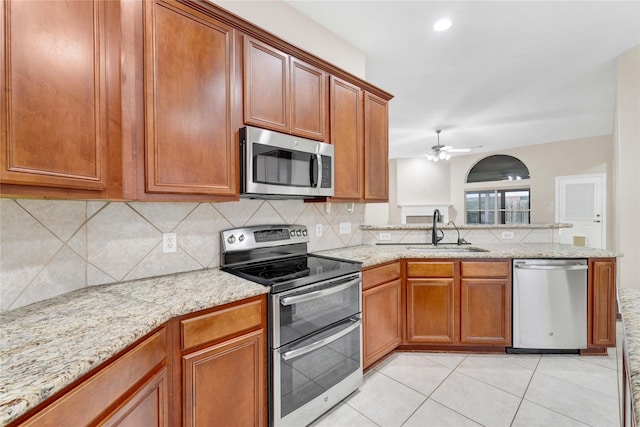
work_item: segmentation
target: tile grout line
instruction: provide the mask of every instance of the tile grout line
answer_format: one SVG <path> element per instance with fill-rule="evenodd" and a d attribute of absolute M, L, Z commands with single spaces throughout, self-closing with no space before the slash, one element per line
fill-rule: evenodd
<path fill-rule="evenodd" d="M 522 396 L 510 423 L 509 426 L 512 426 L 516 419 L 526 395 L 529 388 L 542 359 L 542 355 L 538 360 L 529 380 L 522 395 Z"/>

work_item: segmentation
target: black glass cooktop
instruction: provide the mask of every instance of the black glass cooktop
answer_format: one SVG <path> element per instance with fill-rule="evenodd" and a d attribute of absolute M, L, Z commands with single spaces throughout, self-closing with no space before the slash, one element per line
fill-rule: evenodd
<path fill-rule="evenodd" d="M 225 266 L 222 270 L 261 284 L 272 287 L 271 291 L 275 293 L 312 283 L 330 279 L 344 275 L 359 272 L 361 268 L 361 264 L 357 262 L 309 254 L 281 259 L 251 263 L 233 267 Z"/>

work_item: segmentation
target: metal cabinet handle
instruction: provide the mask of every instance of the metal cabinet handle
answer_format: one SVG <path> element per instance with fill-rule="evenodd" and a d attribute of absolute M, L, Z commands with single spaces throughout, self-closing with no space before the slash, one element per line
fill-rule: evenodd
<path fill-rule="evenodd" d="M 281 355 L 282 359 L 286 361 L 303 355 L 325 346 L 343 337 L 351 332 L 357 328 L 361 326 L 362 320 L 354 318 L 349 318 L 350 321 L 354 323 L 342 330 L 335 334 L 313 343 L 307 346 L 298 349 L 285 352 Z"/>
<path fill-rule="evenodd" d="M 325 289 L 294 296 L 282 298 L 280 302 L 281 306 L 286 306 L 319 298 L 325 296 L 340 292 L 360 282 L 360 277 L 343 284 Z"/>
<path fill-rule="evenodd" d="M 587 270 L 589 266 L 585 265 L 524 265 L 516 264 L 515 267 L 516 269 L 529 270 Z"/>

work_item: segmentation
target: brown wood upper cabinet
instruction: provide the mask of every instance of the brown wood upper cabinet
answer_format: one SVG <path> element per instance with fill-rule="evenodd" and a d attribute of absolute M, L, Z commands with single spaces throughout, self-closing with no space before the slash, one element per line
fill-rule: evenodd
<path fill-rule="evenodd" d="M 0 181 L 3 194 L 40 194 L 65 197 L 117 198 L 121 189 L 119 66 L 119 27 L 120 11 L 118 2 L 101 1 L 81 2 L 71 0 L 50 2 L 3 1 L 0 7 L 0 29 L 4 40 L 0 49 L 1 113 Z"/>
<path fill-rule="evenodd" d="M 371 93 L 365 92 L 364 95 L 364 160 L 365 167 L 364 184 L 364 201 L 377 201 L 381 202 L 388 201 L 388 106 L 388 102 L 381 98 Z"/>
<path fill-rule="evenodd" d="M 330 128 L 331 142 L 335 148 L 335 190 L 334 199 L 360 201 L 388 201 L 388 102 L 383 99 L 356 86 L 335 77 L 330 77 Z"/>
<path fill-rule="evenodd" d="M 327 80 L 326 73 L 320 69 L 250 37 L 244 36 L 244 123 L 321 141 L 327 141 Z"/>
<path fill-rule="evenodd" d="M 144 2 L 145 38 L 144 64 L 146 132 L 145 140 L 146 180 L 146 191 L 152 193 L 194 194 L 229 196 L 237 195 L 237 149 L 235 141 L 235 131 L 232 121 L 234 81 L 234 29 L 223 23 L 174 1 Z"/>

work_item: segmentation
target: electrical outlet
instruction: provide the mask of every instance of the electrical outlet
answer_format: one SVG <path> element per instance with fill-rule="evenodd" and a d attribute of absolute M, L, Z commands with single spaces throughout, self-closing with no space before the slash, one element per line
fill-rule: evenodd
<path fill-rule="evenodd" d="M 177 250 L 177 237 L 176 233 L 163 233 L 163 253 L 169 253 L 176 252 Z"/>
<path fill-rule="evenodd" d="M 339 231 L 341 235 L 344 234 L 350 234 L 351 232 L 351 223 L 349 222 L 341 222 L 340 225 L 340 229 Z"/>
<path fill-rule="evenodd" d="M 502 231 L 501 234 L 501 238 L 504 239 L 513 239 L 514 237 L 514 232 L 510 231 Z"/>
<path fill-rule="evenodd" d="M 389 233 L 380 233 L 379 236 L 379 240 L 384 241 L 392 240 L 391 239 L 391 234 Z"/>
<path fill-rule="evenodd" d="M 315 232 L 316 237 L 321 237 L 323 233 L 323 227 L 321 223 L 320 224 L 316 224 L 315 227 L 316 231 Z"/>

